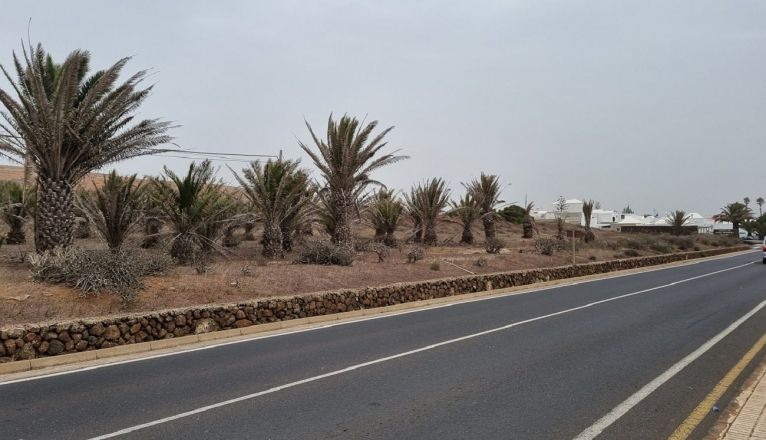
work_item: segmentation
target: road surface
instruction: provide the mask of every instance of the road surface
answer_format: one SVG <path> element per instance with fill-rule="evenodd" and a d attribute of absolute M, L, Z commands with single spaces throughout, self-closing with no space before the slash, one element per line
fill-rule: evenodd
<path fill-rule="evenodd" d="M 766 330 L 766 268 L 754 252 L 689 265 L 393 315 L 71 373 L 0 384 L 0 439 L 66 439 L 109 438 L 140 439 L 551 439 L 665 439 Z M 716 413 L 707 417 L 693 437 L 700 438 L 715 420 Z M 735 392 L 726 392 L 720 406 Z M 667 373 L 675 365 L 678 374 Z"/>

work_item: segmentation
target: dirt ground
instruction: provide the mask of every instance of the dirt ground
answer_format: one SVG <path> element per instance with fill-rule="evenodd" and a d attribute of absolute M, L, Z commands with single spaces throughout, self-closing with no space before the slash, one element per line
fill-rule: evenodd
<path fill-rule="evenodd" d="M 31 244 L 14 246 L 7 245 L 0 247 L 0 326 L 15 324 L 99 316 L 118 313 L 146 311 L 214 303 L 229 303 L 274 296 L 284 296 L 344 288 L 352 288 L 466 275 L 472 273 L 486 273 L 571 264 L 571 244 L 549 257 L 535 251 L 534 239 L 521 239 L 521 226 L 503 222 L 498 223 L 498 237 L 506 243 L 506 248 L 498 255 L 487 254 L 482 244 L 483 232 L 479 226 L 473 229 L 478 244 L 471 246 L 453 244 L 459 242 L 461 226 L 450 222 L 442 222 L 438 227 L 439 240 L 446 243 L 440 246 L 427 248 L 424 260 L 407 264 L 407 253 L 412 247 L 406 244 L 393 250 L 385 262 L 378 262 L 377 254 L 361 251 L 351 267 L 304 265 L 294 264 L 295 252 L 288 254 L 284 260 L 268 262 L 264 267 L 257 241 L 244 241 L 228 255 L 218 257 L 208 272 L 200 275 L 191 267 L 173 267 L 165 275 L 147 278 L 136 302 L 126 305 L 113 295 L 83 297 L 78 291 L 62 286 L 33 282 L 24 256 L 33 249 Z M 578 241 L 577 263 L 708 248 L 730 244 L 725 237 L 695 236 L 682 242 L 671 236 L 650 236 L 620 234 L 612 231 L 596 231 L 597 241 L 587 244 Z M 554 222 L 538 222 L 539 236 L 552 237 L 555 232 Z M 76 246 L 91 248 L 105 247 L 97 238 L 76 240 Z M 373 238 L 373 230 L 360 225 L 355 232 L 361 241 Z M 400 238 L 405 239 L 410 227 L 403 225 Z M 481 258 L 484 264 L 478 265 Z"/>

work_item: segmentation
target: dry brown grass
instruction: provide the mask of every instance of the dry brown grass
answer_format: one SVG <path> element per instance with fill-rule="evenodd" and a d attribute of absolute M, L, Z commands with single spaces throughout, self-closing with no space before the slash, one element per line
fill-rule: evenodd
<path fill-rule="evenodd" d="M 22 256 L 32 250 L 31 246 L 2 246 L 0 253 L 0 326 L 41 321 L 100 316 L 107 314 L 164 309 L 210 303 L 235 302 L 264 297 L 291 295 L 344 288 L 351 288 L 465 275 L 469 272 L 485 273 L 571 264 L 570 247 L 551 256 L 541 255 L 534 250 L 534 239 L 521 239 L 521 226 L 502 222 L 498 226 L 498 235 L 508 246 L 498 255 L 487 254 L 481 242 L 473 246 L 457 246 L 462 228 L 455 223 L 443 222 L 438 227 L 439 238 L 445 245 L 428 248 L 424 259 L 412 264 L 407 263 L 408 244 L 393 250 L 385 263 L 380 263 L 374 252 L 361 252 L 351 267 L 302 265 L 292 264 L 293 255 L 262 267 L 256 263 L 259 249 L 256 242 L 244 242 L 227 256 L 217 258 L 208 273 L 200 275 L 191 267 L 175 267 L 166 275 L 148 278 L 136 304 L 126 306 L 112 295 L 84 298 L 76 291 L 65 287 L 32 282 Z M 577 261 L 581 263 L 624 257 L 626 246 L 632 246 L 640 256 L 660 253 L 652 249 L 653 243 L 668 241 L 670 237 L 624 235 L 608 231 L 596 231 L 597 242 L 579 245 Z M 701 249 L 713 247 L 721 238 L 695 237 L 695 246 Z M 555 223 L 539 221 L 538 228 L 541 236 L 555 235 Z M 356 233 L 362 240 L 373 238 L 373 229 L 358 225 Z M 77 240 L 77 246 L 92 248 L 104 246 L 97 239 Z M 433 260 L 444 260 L 438 271 L 430 270 Z M 397 238 L 405 239 L 409 227 L 405 225 Z M 474 231 L 479 242 L 484 237 L 480 227 Z M 482 267 L 476 264 L 480 257 L 487 261 Z"/>

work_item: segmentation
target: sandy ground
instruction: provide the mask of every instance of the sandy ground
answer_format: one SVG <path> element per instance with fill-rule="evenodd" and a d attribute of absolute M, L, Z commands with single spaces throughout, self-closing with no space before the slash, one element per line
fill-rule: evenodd
<path fill-rule="evenodd" d="M 192 267 L 175 267 L 162 276 L 146 278 L 137 302 L 126 305 L 113 295 L 83 297 L 79 292 L 66 287 L 33 282 L 23 257 L 32 250 L 31 245 L 3 246 L 0 251 L 0 326 L 14 324 L 189 306 L 209 303 L 236 302 L 271 296 L 284 296 L 343 288 L 351 288 L 465 275 L 571 264 L 571 252 L 568 248 L 549 257 L 536 253 L 533 239 L 521 239 L 521 226 L 502 222 L 498 226 L 498 236 L 506 242 L 507 248 L 497 255 L 487 254 L 481 244 L 472 246 L 456 245 L 460 237 L 461 226 L 445 221 L 439 227 L 439 240 L 449 242 L 442 246 L 426 248 L 426 258 L 413 264 L 407 263 L 408 244 L 393 250 L 385 262 L 380 263 L 373 252 L 360 252 L 351 267 L 303 265 L 293 264 L 294 253 L 282 260 L 269 262 L 266 266 L 257 265 L 258 243 L 245 241 L 227 257 L 218 257 L 207 273 L 199 275 Z M 630 240 L 642 243 L 637 255 L 649 255 L 662 253 L 651 249 L 651 243 L 673 238 L 653 236 L 641 237 L 597 230 L 597 242 L 579 245 L 577 260 L 580 263 L 626 257 L 625 252 Z M 725 244 L 723 237 L 694 237 L 697 250 Z M 547 222 L 538 222 L 540 236 L 550 236 L 555 233 L 555 225 Z M 91 248 L 104 247 L 97 238 L 77 240 L 76 245 Z M 360 225 L 355 233 L 363 240 L 371 238 L 373 231 Z M 474 230 L 476 240 L 483 241 L 483 232 L 478 226 Z M 407 225 L 402 228 L 401 238 L 406 238 Z M 485 259 L 485 265 L 477 266 L 479 258 Z M 431 267 L 435 261 L 439 261 L 437 270 Z"/>

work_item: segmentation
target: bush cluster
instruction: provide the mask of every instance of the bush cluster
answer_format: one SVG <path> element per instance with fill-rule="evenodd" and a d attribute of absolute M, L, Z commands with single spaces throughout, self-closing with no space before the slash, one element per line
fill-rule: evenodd
<path fill-rule="evenodd" d="M 423 247 L 417 246 L 416 246 L 409 251 L 407 255 L 407 259 L 409 263 L 414 263 L 418 261 L 423 259 L 425 256 L 425 251 Z"/>
<path fill-rule="evenodd" d="M 307 241 L 296 260 L 300 264 L 311 264 L 330 265 L 349 266 L 353 263 L 355 256 L 354 250 L 348 247 L 340 246 L 336 245 L 329 241 L 323 240 L 316 241 Z"/>
<path fill-rule="evenodd" d="M 552 256 L 555 250 L 560 250 L 562 245 L 561 241 L 553 238 L 541 237 L 536 239 L 535 240 L 535 249 L 543 255 Z"/>
<path fill-rule="evenodd" d="M 505 247 L 505 243 L 503 240 L 496 238 L 491 238 L 486 240 L 485 245 L 485 249 L 487 253 L 493 254 L 497 254 Z"/>
<path fill-rule="evenodd" d="M 59 248 L 39 254 L 33 254 L 28 257 L 33 279 L 51 283 L 60 283 L 79 290 L 85 295 L 95 295 L 103 293 L 118 294 L 125 300 L 131 299 L 142 286 L 141 277 L 164 272 L 174 263 L 169 256 L 136 251 L 87 250 L 79 248 L 69 248 Z"/>

